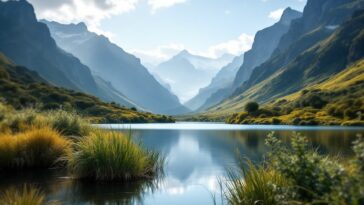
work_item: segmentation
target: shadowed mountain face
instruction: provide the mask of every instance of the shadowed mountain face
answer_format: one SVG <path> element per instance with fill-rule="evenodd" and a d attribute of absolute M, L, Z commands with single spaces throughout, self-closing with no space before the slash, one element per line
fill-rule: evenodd
<path fill-rule="evenodd" d="M 22 66 L 18 66 L 14 64 L 5 56 L 0 52 L 0 101 L 16 109 L 23 109 L 29 107 L 35 107 L 43 111 L 57 109 L 61 108 L 67 111 L 75 111 L 85 117 L 90 117 L 93 123 L 120 123 L 133 122 L 138 123 L 145 122 L 174 122 L 171 118 L 164 116 L 140 112 L 111 103 L 106 103 L 93 96 L 51 85 L 34 71 Z"/>
<path fill-rule="evenodd" d="M 269 59 L 273 52 L 276 48 L 281 38 L 288 30 L 292 21 L 293 20 L 301 17 L 303 14 L 290 8 L 287 8 L 284 12 L 279 22 L 270 27 L 264 29 L 260 31 L 258 31 L 255 37 L 252 49 L 248 51 L 244 54 L 245 58 L 244 63 L 239 70 L 234 81 L 234 88 L 236 88 L 249 79 L 250 76 L 255 67 L 258 66 L 264 62 Z"/>
<path fill-rule="evenodd" d="M 93 74 L 99 76 L 103 79 L 110 82 L 114 88 L 124 94 L 130 99 L 145 109 L 158 113 L 169 114 L 179 114 L 189 111 L 179 103 L 177 97 L 172 94 L 155 79 L 140 62 L 138 58 L 126 52 L 121 48 L 110 42 L 107 38 L 88 31 L 86 25 L 82 23 L 65 25 L 54 22 L 42 21 L 47 24 L 51 32 L 52 36 L 60 47 L 71 53 L 81 60 L 85 65 L 89 66 Z"/>
<path fill-rule="evenodd" d="M 216 102 L 216 100 L 212 99 L 212 95 L 217 93 L 219 90 L 229 88 L 231 87 L 234 79 L 238 70 L 243 63 L 244 59 L 244 55 L 243 55 L 236 57 L 232 62 L 221 69 L 212 80 L 210 84 L 206 87 L 200 89 L 198 95 L 197 95 L 186 103 L 185 105 L 189 108 L 196 111 L 205 109 L 219 102 L 220 101 Z"/>
<path fill-rule="evenodd" d="M 220 58 L 216 59 L 212 59 L 204 57 L 193 55 L 187 51 L 185 49 L 169 60 L 161 64 L 154 69 L 154 72 L 167 83 L 170 85 L 173 92 L 178 95 L 183 102 L 190 99 L 197 94 L 199 89 L 207 86 L 211 81 L 214 76 L 218 73 L 221 68 L 231 62 L 234 56 L 228 55 L 224 55 Z M 195 106 L 189 107 L 194 108 Z"/>
<path fill-rule="evenodd" d="M 290 29 L 282 38 L 276 50 L 270 59 L 254 70 L 250 79 L 239 88 L 235 93 L 235 95 L 221 104 L 221 110 L 228 109 L 233 111 L 243 109 L 244 105 L 247 101 L 254 100 L 260 102 L 267 102 L 276 98 L 290 94 L 306 87 L 323 81 L 338 73 L 364 56 L 363 45 L 364 40 L 363 31 L 363 15 L 364 1 L 352 0 L 323 1 L 309 0 L 304 11 L 303 17 L 293 22 Z"/>
<path fill-rule="evenodd" d="M 303 13 L 287 8 L 283 13 L 280 21 L 273 25 L 260 31 L 258 31 L 255 37 L 252 49 L 248 51 L 225 68 L 221 74 L 224 74 L 227 70 L 231 75 L 225 75 L 225 83 L 221 84 L 216 80 L 211 83 L 209 87 L 201 90 L 199 95 L 189 102 L 189 104 L 196 105 L 196 103 L 201 111 L 206 109 L 219 103 L 224 99 L 230 96 L 237 87 L 249 78 L 254 68 L 268 59 L 276 48 L 281 37 L 287 32 L 292 21 L 293 20 L 301 17 Z M 215 79 L 220 79 L 220 77 L 216 75 Z"/>
<path fill-rule="evenodd" d="M 113 88 L 108 86 L 100 87 L 93 77 L 88 67 L 84 65 L 76 58 L 58 47 L 52 38 L 46 25 L 38 22 L 34 13 L 33 7 L 25 1 L 9 1 L 7 2 L 0 2 L 0 50 L 14 62 L 19 65 L 22 65 L 37 72 L 42 77 L 52 84 L 73 90 L 82 91 L 91 94 L 109 102 L 113 101 L 128 106 L 134 106 L 133 103 L 120 93 L 106 92 L 109 90 L 113 90 Z"/>

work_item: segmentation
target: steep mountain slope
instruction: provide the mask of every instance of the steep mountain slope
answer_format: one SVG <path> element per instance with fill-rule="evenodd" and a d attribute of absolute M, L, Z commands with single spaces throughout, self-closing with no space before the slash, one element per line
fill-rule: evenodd
<path fill-rule="evenodd" d="M 178 114 L 188 111 L 179 102 L 177 98 L 161 85 L 157 81 L 147 70 L 144 66 L 141 65 L 140 60 L 109 41 L 106 37 L 98 35 L 89 31 L 84 23 L 66 25 L 53 22 L 42 21 L 47 24 L 51 32 L 52 36 L 56 41 L 58 45 L 78 58 L 90 68 L 94 74 L 99 76 L 103 79 L 110 82 L 114 88 L 145 109 L 158 113 Z"/>
<path fill-rule="evenodd" d="M 59 109 L 60 108 L 71 111 L 75 110 L 80 114 L 93 120 L 93 122 L 117 123 L 126 122 L 170 122 L 174 120 L 166 116 L 148 114 L 139 112 L 114 104 L 104 103 L 97 98 L 86 94 L 50 85 L 35 72 L 24 67 L 15 65 L 0 52 L 0 101 L 10 105 L 16 109 L 31 107 L 43 110 Z"/>
<path fill-rule="evenodd" d="M 335 31 L 333 28 L 337 27 L 349 19 L 354 12 L 355 11 L 364 7 L 364 0 L 324 0 L 318 1 L 312 0 L 308 0 L 307 4 L 304 10 L 303 17 L 292 22 L 292 24 L 288 32 L 283 36 L 274 53 L 270 59 L 261 65 L 255 68 L 249 80 L 242 86 L 236 90 L 234 95 L 238 95 L 253 86 L 261 82 L 271 76 L 275 72 L 288 64 L 307 49 L 313 46 L 317 43 L 331 35 Z"/>
<path fill-rule="evenodd" d="M 219 103 L 223 100 L 230 96 L 234 91 L 234 90 L 247 80 L 250 76 L 255 67 L 261 64 L 268 59 L 272 54 L 276 48 L 281 38 L 288 30 L 292 21 L 302 16 L 302 13 L 292 9 L 288 8 L 284 10 L 281 18 L 278 22 L 271 26 L 262 30 L 257 32 L 252 47 L 252 49 L 243 54 L 244 61 L 238 69 L 238 71 L 232 79 L 233 83 L 231 86 L 223 87 L 215 91 L 209 95 L 204 104 L 200 106 L 200 110 L 205 110 Z"/>
<path fill-rule="evenodd" d="M 307 125 L 341 125 L 364 126 L 364 120 L 364 59 L 362 59 L 335 75 L 320 83 L 309 86 L 302 90 L 293 94 L 276 100 L 272 103 L 270 103 L 254 113 L 248 113 L 244 112 L 236 114 L 227 119 L 227 123 L 252 124 L 284 124 Z"/>
<path fill-rule="evenodd" d="M 228 88 L 232 87 L 233 81 L 234 79 L 238 70 L 243 63 L 244 59 L 244 55 L 243 55 L 236 57 L 232 62 L 221 69 L 212 80 L 210 84 L 206 87 L 200 89 L 198 95 L 197 95 L 187 102 L 185 105 L 189 108 L 195 111 L 206 108 L 206 107 L 211 106 L 209 103 L 214 102 L 211 98 L 207 103 L 207 99 L 208 99 L 214 94 L 221 89 Z"/>
<path fill-rule="evenodd" d="M 281 67 L 268 67 L 288 56 L 279 55 L 261 66 L 257 68 L 257 72 L 254 72 L 251 78 L 240 90 L 241 94 L 229 99 L 221 104 L 219 110 L 226 108 L 231 112 L 242 110 L 246 102 L 253 100 L 262 103 L 290 94 L 311 85 L 321 82 L 343 70 L 352 63 L 358 60 L 364 56 L 364 15 L 363 11 L 358 11 L 350 20 L 342 24 L 332 34 L 322 41 L 318 40 L 314 45 L 308 48 L 286 65 Z M 364 7 L 363 1 L 346 1 L 345 4 L 341 4 L 339 8 L 349 8 L 345 10 L 352 14 L 354 10 L 347 5 L 355 4 L 355 8 L 359 9 Z M 300 47 L 302 38 L 287 49 L 284 53 L 293 53 L 292 48 Z M 335 19 L 335 15 L 341 15 L 340 18 L 345 15 L 339 12 L 338 14 L 332 13 L 331 19 Z M 327 29 L 325 24 L 320 24 L 320 28 Z M 264 74 L 268 76 L 263 78 Z"/>
<path fill-rule="evenodd" d="M 245 58 L 244 63 L 239 70 L 234 81 L 233 89 L 238 87 L 247 80 L 249 79 L 254 68 L 269 59 L 276 48 L 282 36 L 287 33 L 292 21 L 301 17 L 302 13 L 297 11 L 290 8 L 285 9 L 279 22 L 269 27 L 257 32 L 253 44 L 252 49 L 248 51 L 244 54 Z"/>
<path fill-rule="evenodd" d="M 95 81 L 88 67 L 84 65 L 76 58 L 57 47 L 56 43 L 51 37 L 47 26 L 37 21 L 33 8 L 30 4 L 25 1 L 10 1 L 6 2 L 0 2 L 0 51 L 7 55 L 11 60 L 20 65 L 23 65 L 30 69 L 37 71 L 44 79 L 55 85 L 75 90 L 82 91 L 97 96 L 106 101 L 114 101 L 127 106 L 135 106 L 121 94 L 108 93 L 109 87 L 103 89 L 99 87 Z"/>
<path fill-rule="evenodd" d="M 193 55 L 186 50 L 184 50 L 179 53 L 167 61 L 162 63 L 155 68 L 154 72 L 168 83 L 171 87 L 173 92 L 177 94 L 183 102 L 190 99 L 197 94 L 199 89 L 207 86 L 222 66 L 226 65 L 232 61 L 233 57 L 230 55 L 225 55 L 220 58 L 216 59 L 212 59 L 200 56 Z"/>

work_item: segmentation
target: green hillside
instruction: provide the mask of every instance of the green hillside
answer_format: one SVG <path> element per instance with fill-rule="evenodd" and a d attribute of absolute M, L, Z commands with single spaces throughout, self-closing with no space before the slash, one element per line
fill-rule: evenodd
<path fill-rule="evenodd" d="M 250 101 L 255 101 L 262 104 L 267 103 L 278 98 L 286 96 L 310 86 L 321 82 L 338 73 L 364 56 L 363 46 L 364 38 L 364 11 L 359 11 L 354 14 L 353 18 L 342 25 L 333 33 L 325 39 L 315 44 L 302 52 L 298 56 L 285 66 L 280 68 L 271 74 L 265 79 L 246 89 L 239 94 L 226 100 L 219 105 L 209 109 L 210 115 L 219 116 L 225 116 L 237 112 L 243 111 L 246 103 Z M 275 59 L 269 60 L 274 61 Z"/>
<path fill-rule="evenodd" d="M 350 66 L 341 72 L 318 84 L 310 86 L 293 94 L 277 99 L 273 102 L 264 105 L 263 108 L 253 112 L 243 112 L 235 114 L 226 120 L 228 123 L 247 124 L 283 124 L 306 125 L 364 125 L 364 58 L 356 63 Z"/>
<path fill-rule="evenodd" d="M 29 107 L 44 110 L 63 109 L 69 111 L 75 111 L 85 117 L 90 118 L 93 122 L 108 123 L 135 122 L 171 122 L 174 120 L 169 117 L 161 115 L 156 115 L 148 113 L 144 113 L 122 107 L 114 103 L 105 103 L 95 97 L 82 93 L 50 85 L 35 72 L 31 71 L 24 67 L 14 65 L 4 55 L 0 53 L 0 98 L 2 103 L 10 105 L 16 109 L 29 108 Z"/>

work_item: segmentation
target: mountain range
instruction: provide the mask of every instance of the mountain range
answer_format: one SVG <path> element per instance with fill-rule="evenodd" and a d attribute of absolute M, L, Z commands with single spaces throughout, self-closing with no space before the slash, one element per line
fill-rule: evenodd
<path fill-rule="evenodd" d="M 172 118 L 165 116 L 139 112 L 134 109 L 125 108 L 113 103 L 106 103 L 93 96 L 78 92 L 51 85 L 36 72 L 22 66 L 17 65 L 12 62 L 4 54 L 0 53 L 0 104 L 6 104 L 16 109 L 31 108 L 36 108 L 43 111 L 57 109 L 62 109 L 71 112 L 75 111 L 79 114 L 90 119 L 95 123 L 123 123 L 132 122 L 136 123 L 159 122 L 173 122 Z"/>
<path fill-rule="evenodd" d="M 62 24 L 55 22 L 51 22 L 42 20 L 49 28 L 52 36 L 60 47 L 80 59 L 82 63 L 88 66 L 94 75 L 109 82 L 116 90 L 124 94 L 135 103 L 145 109 L 156 113 L 173 114 L 177 114 L 189 111 L 180 104 L 178 98 L 156 80 L 141 63 L 139 59 L 128 53 L 105 37 L 89 31 L 84 23 L 74 24 Z"/>
<path fill-rule="evenodd" d="M 209 112 L 225 115 L 228 113 L 243 111 L 246 103 L 250 101 L 255 101 L 261 103 L 267 103 L 273 101 L 278 98 L 297 92 L 307 87 L 324 81 L 335 75 L 357 61 L 364 57 L 364 50 L 363 21 L 360 17 L 361 11 L 364 7 L 364 1 L 360 0 L 308 0 L 302 16 L 292 22 L 286 34 L 282 36 L 276 48 L 270 58 L 260 65 L 254 68 L 250 78 L 239 86 L 232 95 L 220 104 L 210 109 Z"/>
<path fill-rule="evenodd" d="M 194 110 L 201 111 L 205 110 L 217 104 L 232 94 L 237 87 L 249 78 L 254 68 L 262 63 L 270 57 L 275 49 L 281 38 L 288 30 L 292 21 L 302 16 L 302 13 L 287 7 L 284 11 L 279 21 L 273 25 L 269 27 L 257 32 L 251 49 L 243 54 L 226 67 L 222 69 L 220 73 L 215 78 L 210 85 L 200 90 L 199 94 L 185 105 L 193 105 Z M 221 78 L 225 79 L 225 83 L 221 83 L 222 79 Z M 229 75 L 225 75 L 228 71 Z"/>
<path fill-rule="evenodd" d="M 207 86 L 211 81 L 214 76 L 218 73 L 221 68 L 229 63 L 233 60 L 234 56 L 227 54 L 215 59 L 191 54 L 188 50 L 183 50 L 174 56 L 170 59 L 160 64 L 153 69 L 153 72 L 166 82 L 170 86 L 172 91 L 184 102 L 185 102 L 195 96 L 200 88 Z M 188 102 L 186 106 L 191 109 L 194 109 L 192 105 L 190 108 Z"/>

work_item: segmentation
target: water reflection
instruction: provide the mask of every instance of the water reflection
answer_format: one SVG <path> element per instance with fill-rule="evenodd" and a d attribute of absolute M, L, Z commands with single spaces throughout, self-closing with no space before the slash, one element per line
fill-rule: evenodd
<path fill-rule="evenodd" d="M 0 183 L 1 190 L 13 185 L 19 185 L 25 182 L 40 185 L 50 199 L 57 199 L 65 204 L 75 205 L 80 204 L 94 205 L 103 204 L 141 204 L 154 205 L 187 204 L 191 205 L 212 204 L 211 194 L 215 193 L 219 190 L 218 179 L 226 174 L 226 167 L 235 166 L 238 161 L 237 152 L 256 162 L 261 161 L 263 156 L 268 150 L 265 144 L 265 138 L 272 129 L 262 129 L 258 127 L 246 129 L 233 129 L 228 125 L 223 125 L 228 129 L 216 129 L 216 124 L 199 124 L 205 128 L 201 130 L 195 129 L 196 125 L 186 125 L 187 129 L 180 129 L 181 124 L 164 126 L 173 126 L 168 129 L 152 129 L 150 124 L 145 127 L 140 126 L 132 131 L 136 141 L 140 141 L 145 146 L 150 149 L 159 151 L 166 156 L 165 175 L 157 181 L 143 181 L 132 183 L 101 183 L 95 184 L 75 182 L 68 178 L 66 172 L 51 172 L 28 175 L 23 173 L 15 177 L 3 176 Z M 357 134 L 363 134 L 364 130 L 356 129 L 319 129 L 298 129 L 300 133 L 309 137 L 314 146 L 319 146 L 322 153 L 339 154 L 349 157 L 352 153 L 350 147 Z M 277 136 L 282 136 L 284 140 L 288 140 L 295 129 L 284 129 L 278 126 L 275 130 Z M 120 132 L 129 132 L 129 126 L 123 126 L 125 129 Z"/>

